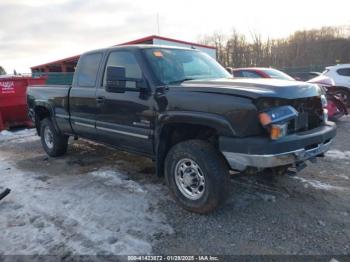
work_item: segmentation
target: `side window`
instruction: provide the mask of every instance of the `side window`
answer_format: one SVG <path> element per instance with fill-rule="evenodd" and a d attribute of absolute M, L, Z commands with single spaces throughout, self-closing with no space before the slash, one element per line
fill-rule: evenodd
<path fill-rule="evenodd" d="M 250 71 L 242 71 L 242 76 L 246 78 L 260 78 L 262 77 L 258 74 L 254 72 Z"/>
<path fill-rule="evenodd" d="M 138 64 L 135 57 L 132 53 L 125 51 L 115 51 L 117 52 L 112 52 L 109 56 L 107 61 L 106 68 L 109 66 L 119 67 L 123 67 L 125 68 L 126 76 L 127 78 L 131 78 L 142 79 L 142 72 L 139 65 Z M 136 88 L 136 83 L 133 81 L 126 81 L 126 88 Z M 106 74 L 107 70 L 105 70 L 103 81 L 103 86 L 106 86 Z"/>
<path fill-rule="evenodd" d="M 243 77 L 242 72 L 243 71 L 233 71 L 233 76 L 235 77 L 239 77 L 237 78 Z"/>
<path fill-rule="evenodd" d="M 102 53 L 94 53 L 92 54 L 84 55 L 79 62 L 78 82 L 78 86 L 85 87 L 95 87 L 98 70 L 102 57 Z"/>
<path fill-rule="evenodd" d="M 350 76 L 350 68 L 341 68 L 343 69 L 338 69 L 337 72 L 339 75 L 344 76 Z"/>

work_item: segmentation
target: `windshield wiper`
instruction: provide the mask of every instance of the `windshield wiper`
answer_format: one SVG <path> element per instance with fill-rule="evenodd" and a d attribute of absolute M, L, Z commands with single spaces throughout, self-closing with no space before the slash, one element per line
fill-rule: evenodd
<path fill-rule="evenodd" d="M 181 83 L 185 81 L 195 80 L 195 78 L 184 78 L 182 79 L 176 80 L 168 82 L 168 84 L 174 84 Z"/>

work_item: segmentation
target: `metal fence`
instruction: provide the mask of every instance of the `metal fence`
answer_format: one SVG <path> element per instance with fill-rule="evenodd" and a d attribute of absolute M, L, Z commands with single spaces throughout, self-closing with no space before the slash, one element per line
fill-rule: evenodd
<path fill-rule="evenodd" d="M 31 74 L 34 76 L 32 77 L 42 77 L 42 76 L 47 78 L 46 83 L 46 84 L 53 85 L 71 85 L 73 80 L 73 77 L 74 73 L 72 72 L 67 73 L 59 72 L 51 72 L 47 73 L 43 72 L 35 72 Z"/>
<path fill-rule="evenodd" d="M 322 72 L 326 69 L 324 68 L 330 65 L 309 65 L 311 66 L 300 67 L 296 67 L 280 68 L 280 70 L 288 74 L 288 73 L 292 73 L 309 72 Z"/>

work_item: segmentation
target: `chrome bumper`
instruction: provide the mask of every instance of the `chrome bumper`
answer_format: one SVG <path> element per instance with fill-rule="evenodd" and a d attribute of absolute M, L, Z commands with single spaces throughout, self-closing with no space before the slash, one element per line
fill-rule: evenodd
<path fill-rule="evenodd" d="M 231 168 L 235 170 L 244 171 L 247 167 L 264 168 L 268 168 L 287 165 L 293 164 L 299 162 L 305 161 L 309 159 L 317 156 L 329 150 L 332 143 L 332 139 L 326 143 L 320 144 L 318 146 L 311 149 L 300 149 L 288 152 L 276 154 L 262 155 L 246 154 L 230 152 L 222 152 L 229 164 Z"/>

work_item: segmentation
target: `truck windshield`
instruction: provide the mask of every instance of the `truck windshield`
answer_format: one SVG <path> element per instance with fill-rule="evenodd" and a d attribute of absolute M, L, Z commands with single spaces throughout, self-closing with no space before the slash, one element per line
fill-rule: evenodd
<path fill-rule="evenodd" d="M 150 48 L 144 50 L 151 67 L 159 81 L 163 84 L 177 84 L 187 80 L 204 79 L 227 78 L 232 78 L 232 76 L 217 62 L 207 54 L 194 50 L 173 49 L 167 48 Z"/>

